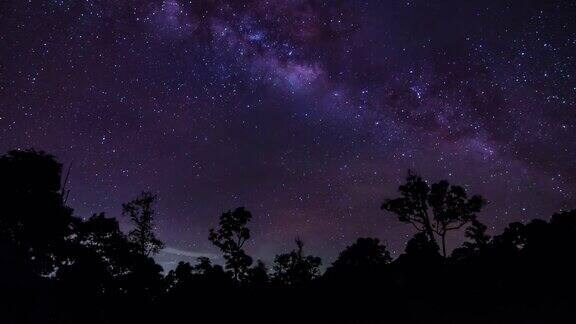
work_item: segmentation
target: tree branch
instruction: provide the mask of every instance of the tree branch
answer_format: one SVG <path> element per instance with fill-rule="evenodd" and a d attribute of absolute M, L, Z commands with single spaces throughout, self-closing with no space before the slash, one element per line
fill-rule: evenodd
<path fill-rule="evenodd" d="M 452 230 L 459 229 L 464 226 L 464 225 L 468 223 L 468 221 L 463 221 L 465 222 L 461 222 L 459 225 L 452 227 L 446 227 L 446 231 Z"/>

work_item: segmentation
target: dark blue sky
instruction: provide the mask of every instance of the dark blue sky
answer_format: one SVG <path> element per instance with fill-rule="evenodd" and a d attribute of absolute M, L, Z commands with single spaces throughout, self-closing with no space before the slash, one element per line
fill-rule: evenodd
<path fill-rule="evenodd" d="M 393 252 L 401 252 L 411 229 L 378 209 L 383 199 L 392 195 L 410 167 L 432 181 L 445 179 L 485 196 L 490 203 L 480 218 L 495 232 L 511 221 L 548 217 L 561 208 L 574 208 L 576 152 L 576 19 L 576 4 L 572 1 L 315 1 L 311 0 L 269 1 L 164 0 L 36 1 L 9 0 L 0 2 L 0 150 L 32 147 L 53 153 L 66 165 L 72 163 L 70 202 L 79 217 L 102 211 L 120 218 L 120 206 L 143 190 L 158 192 L 158 233 L 170 249 L 159 256 L 165 267 L 178 258 L 175 254 L 215 253 L 206 236 L 222 211 L 243 205 L 253 212 L 251 254 L 266 259 L 293 246 L 293 237 L 301 236 L 310 251 L 329 259 L 359 236 L 375 236 L 387 242 Z"/>

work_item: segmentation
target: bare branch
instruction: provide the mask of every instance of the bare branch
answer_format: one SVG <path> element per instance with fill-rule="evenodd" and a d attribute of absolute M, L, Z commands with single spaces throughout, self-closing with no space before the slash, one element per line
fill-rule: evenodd
<path fill-rule="evenodd" d="M 468 221 L 463 221 L 465 222 L 461 222 L 459 225 L 452 227 L 446 227 L 446 231 L 459 229 L 468 223 Z"/>
<path fill-rule="evenodd" d="M 72 163 L 70 163 L 69 168 L 68 166 L 67 172 L 62 185 L 60 196 L 63 204 L 66 204 L 70 191 L 71 190 L 67 190 L 66 188 L 70 174 L 72 165 Z"/>

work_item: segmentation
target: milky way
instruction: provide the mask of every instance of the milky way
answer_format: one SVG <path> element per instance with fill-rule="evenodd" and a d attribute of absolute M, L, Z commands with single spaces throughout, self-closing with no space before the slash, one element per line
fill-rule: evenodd
<path fill-rule="evenodd" d="M 10 0 L 0 3 L 0 150 L 33 147 L 53 153 L 66 165 L 72 164 L 70 203 L 79 217 L 102 211 L 120 217 L 120 205 L 145 189 L 158 192 L 158 232 L 169 248 L 158 257 L 167 268 L 174 260 L 215 254 L 206 237 L 221 212 L 243 205 L 253 212 L 251 254 L 266 260 L 291 246 L 295 237 L 302 238 L 310 251 L 329 259 L 359 236 L 376 236 L 386 242 L 395 254 L 401 252 L 411 229 L 378 209 L 383 198 L 392 196 L 410 167 L 431 181 L 445 178 L 489 199 L 489 205 L 480 217 L 496 233 L 509 222 L 548 217 L 557 210 L 575 207 L 576 121 L 576 5 L 571 1 L 314 1 L 310 0 L 274 1 L 112 1 L 33 1 Z"/>

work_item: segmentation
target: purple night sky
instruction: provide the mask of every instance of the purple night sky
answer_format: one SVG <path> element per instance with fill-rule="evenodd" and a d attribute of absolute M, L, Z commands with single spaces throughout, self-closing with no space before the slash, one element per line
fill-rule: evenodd
<path fill-rule="evenodd" d="M 206 237 L 222 211 L 245 205 L 254 215 L 249 253 L 265 260 L 292 247 L 295 236 L 303 238 L 309 251 L 330 261 L 341 249 L 360 236 L 375 236 L 386 242 L 395 255 L 401 252 L 412 230 L 378 208 L 385 197 L 393 197 L 409 167 L 433 182 L 444 178 L 490 200 L 480 219 L 497 233 L 510 221 L 546 218 L 559 209 L 576 207 L 573 201 L 576 190 L 576 3 L 572 1 L 493 0 L 479 1 L 350 1 L 86 0 L 7 0 L 0 2 L 0 149 L 34 148 L 55 154 L 66 166 L 72 163 L 70 204 L 82 218 L 101 211 L 121 219 L 120 206 L 145 189 L 159 194 L 157 223 L 159 236 L 169 248 L 157 257 L 166 268 L 174 261 L 216 252 Z"/>

